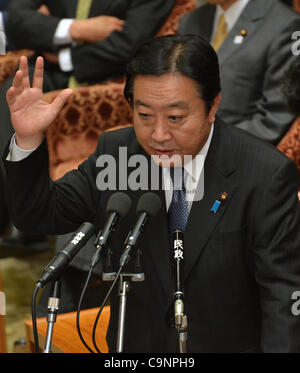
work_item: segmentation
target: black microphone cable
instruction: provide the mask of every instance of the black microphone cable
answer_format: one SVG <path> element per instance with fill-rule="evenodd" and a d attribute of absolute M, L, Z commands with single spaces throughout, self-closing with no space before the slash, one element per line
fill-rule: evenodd
<path fill-rule="evenodd" d="M 100 308 L 94 323 L 93 332 L 92 337 L 94 346 L 97 352 L 101 353 L 97 346 L 96 339 L 96 329 L 99 318 L 108 298 L 112 291 L 120 275 L 123 268 L 128 262 L 130 259 L 130 252 L 132 248 L 134 248 L 144 229 L 149 217 L 152 217 L 156 215 L 161 207 L 161 200 L 156 194 L 149 192 L 142 194 L 139 200 L 136 213 L 138 217 L 134 227 L 129 233 L 125 241 L 124 245 L 125 247 L 120 259 L 119 269 L 117 274 Z"/>
<path fill-rule="evenodd" d="M 35 351 L 36 353 L 40 353 L 39 346 L 39 341 L 37 327 L 36 306 L 36 302 L 37 294 L 42 285 L 39 281 L 36 285 L 32 295 L 31 308 L 32 318 L 32 322 L 34 338 Z"/>
<path fill-rule="evenodd" d="M 76 325 L 77 331 L 82 343 L 86 347 L 89 352 L 94 353 L 95 353 L 90 347 L 85 340 L 81 332 L 80 325 L 80 316 L 81 306 L 87 287 L 94 267 L 90 265 L 90 269 L 87 276 L 85 284 L 80 297 L 77 309 L 76 321 Z"/>
<path fill-rule="evenodd" d="M 92 335 L 92 338 L 94 347 L 98 353 L 102 353 L 99 349 L 97 345 L 96 338 L 96 330 L 98 322 L 98 321 L 103 310 L 112 291 L 117 281 L 120 276 L 123 266 L 120 266 L 119 270 L 108 292 L 100 307 L 94 323 Z"/>
<path fill-rule="evenodd" d="M 104 227 L 99 233 L 96 239 L 95 243 L 96 251 L 93 256 L 91 261 L 90 266 L 89 272 L 82 292 L 79 301 L 77 309 L 76 325 L 78 334 L 81 340 L 84 345 L 91 353 L 95 353 L 87 343 L 84 338 L 81 332 L 80 325 L 80 314 L 82 302 L 85 295 L 88 284 L 94 268 L 101 258 L 102 250 L 106 249 L 106 245 L 109 238 L 110 234 L 114 232 L 116 223 L 127 215 L 131 207 L 131 200 L 129 196 L 122 192 L 117 192 L 110 197 L 107 204 L 106 213 L 108 216 L 105 223 Z"/>

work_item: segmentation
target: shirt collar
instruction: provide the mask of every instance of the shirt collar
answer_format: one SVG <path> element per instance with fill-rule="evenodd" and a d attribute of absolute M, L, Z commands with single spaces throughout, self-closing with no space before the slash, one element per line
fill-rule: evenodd
<path fill-rule="evenodd" d="M 192 160 L 188 162 L 184 165 L 185 173 L 186 174 L 192 177 L 194 181 L 197 181 L 200 177 L 200 175 L 204 166 L 204 164 L 210 145 L 214 129 L 214 122 L 211 126 L 210 132 L 208 137 L 204 145 L 196 156 L 197 162 L 196 162 L 197 167 L 192 167 L 195 162 Z"/>
<path fill-rule="evenodd" d="M 249 0 L 238 0 L 233 4 L 225 11 L 224 11 L 220 5 L 217 5 L 216 10 L 216 17 L 215 15 L 216 25 L 218 22 L 219 18 L 223 13 L 227 24 L 227 28 L 228 32 L 231 31 L 242 12 L 246 6 L 248 4 Z"/>
<path fill-rule="evenodd" d="M 186 186 L 187 182 L 187 178 L 191 179 L 193 183 L 197 183 L 199 181 L 201 173 L 203 169 L 205 161 L 210 145 L 214 129 L 214 122 L 211 126 L 210 132 L 208 137 L 204 145 L 196 156 L 188 162 L 184 164 L 184 170 L 185 168 L 184 176 L 185 180 L 184 181 Z M 165 183 L 166 181 L 165 187 L 166 189 L 168 184 L 171 189 L 172 185 L 166 180 L 170 180 L 170 172 L 169 168 L 165 167 L 163 169 L 163 176 Z M 195 163 L 195 159 L 196 157 L 196 161 Z M 192 167 L 195 166 L 196 164 L 196 167 Z"/>

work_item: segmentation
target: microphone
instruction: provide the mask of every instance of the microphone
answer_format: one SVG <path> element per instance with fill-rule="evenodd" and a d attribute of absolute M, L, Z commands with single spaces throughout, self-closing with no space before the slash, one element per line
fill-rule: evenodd
<path fill-rule="evenodd" d="M 46 266 L 42 275 L 38 282 L 41 286 L 43 286 L 50 281 L 57 279 L 63 271 L 68 264 L 78 252 L 86 243 L 93 234 L 95 229 L 93 225 L 89 222 L 85 222 L 72 234 L 72 239 L 63 249 L 58 251 L 54 257 L 47 266 Z"/>
<path fill-rule="evenodd" d="M 56 321 L 57 316 L 59 308 L 59 304 L 61 295 L 61 282 L 62 281 L 58 280 L 53 283 L 52 284 L 48 300 L 48 306 L 47 321 L 48 323 L 46 339 L 44 353 L 51 353 L 51 347 L 52 339 L 54 324 Z"/>
<path fill-rule="evenodd" d="M 161 201 L 159 197 L 153 193 L 149 192 L 143 194 L 140 198 L 137 207 L 136 213 L 138 217 L 134 227 L 129 233 L 124 243 L 125 249 L 120 259 L 120 267 L 124 266 L 128 261 L 130 257 L 129 254 L 131 250 L 136 244 L 140 236 L 143 231 L 148 220 L 149 216 L 153 217 L 157 214 L 161 207 Z"/>
<path fill-rule="evenodd" d="M 174 292 L 175 300 L 174 308 L 175 314 L 175 325 L 178 329 L 182 327 L 182 325 L 184 314 L 184 305 L 183 301 L 184 297 L 183 276 L 184 258 L 184 235 L 183 231 L 177 229 L 172 232 L 172 237 L 175 266 L 174 270 L 175 272 L 175 294 Z"/>
<path fill-rule="evenodd" d="M 126 194 L 122 192 L 117 192 L 110 196 L 107 205 L 106 212 L 107 218 L 105 224 L 103 228 L 99 233 L 95 241 L 95 246 L 97 250 L 93 256 L 90 266 L 93 267 L 96 265 L 100 258 L 100 253 L 102 249 L 106 244 L 108 239 L 111 232 L 115 230 L 115 226 L 119 220 L 125 217 L 128 213 L 131 207 L 131 198 Z"/>

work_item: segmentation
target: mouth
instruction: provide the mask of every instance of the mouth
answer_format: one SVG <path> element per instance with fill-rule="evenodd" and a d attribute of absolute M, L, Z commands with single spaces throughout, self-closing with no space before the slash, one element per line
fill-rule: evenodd
<path fill-rule="evenodd" d="M 173 150 L 165 149 L 154 149 L 154 150 L 155 155 L 162 156 L 169 156 L 170 158 L 171 154 L 172 156 Z"/>

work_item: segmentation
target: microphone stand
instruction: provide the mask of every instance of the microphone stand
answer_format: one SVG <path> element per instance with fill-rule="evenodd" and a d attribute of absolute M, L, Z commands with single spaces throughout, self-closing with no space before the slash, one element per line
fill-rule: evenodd
<path fill-rule="evenodd" d="M 184 308 L 183 297 L 179 295 L 179 296 L 175 301 L 174 305 L 175 317 L 175 326 L 178 332 L 179 352 L 182 353 L 186 353 L 187 351 L 187 345 L 186 347 L 187 339 L 187 317 L 184 313 Z"/>
<path fill-rule="evenodd" d="M 182 353 L 187 353 L 187 345 L 186 347 L 187 339 L 187 317 L 185 314 L 182 319 L 182 324 L 180 328 L 178 328 L 179 346 L 179 352 Z"/>
<path fill-rule="evenodd" d="M 130 289 L 130 282 L 142 282 L 145 278 L 140 261 L 141 251 L 137 250 L 136 260 L 135 267 L 136 273 L 120 273 L 119 290 L 119 295 L 120 299 L 119 308 L 119 319 L 118 323 L 117 344 L 116 353 L 123 353 L 124 339 L 124 333 L 126 312 L 127 294 Z M 114 280 L 117 274 L 114 272 L 104 272 L 102 277 L 103 281 L 110 281 Z"/>
<path fill-rule="evenodd" d="M 48 301 L 48 311 L 47 320 L 48 324 L 45 345 L 45 349 L 44 347 L 43 353 L 51 353 L 52 338 L 53 334 L 54 324 L 56 321 L 59 305 L 61 289 L 61 282 L 62 281 L 58 280 L 57 281 L 53 283 L 50 291 L 50 295 Z"/>
<path fill-rule="evenodd" d="M 129 290 L 129 283 L 128 281 L 124 281 L 124 274 L 121 274 L 120 277 L 119 294 L 120 298 L 119 313 L 118 332 L 117 339 L 117 353 L 119 353 L 123 352 L 124 330 L 125 325 L 126 307 L 126 295 Z"/>
<path fill-rule="evenodd" d="M 175 292 L 174 311 L 175 327 L 177 328 L 178 332 L 179 349 L 180 353 L 187 353 L 187 317 L 184 313 L 184 298 L 183 273 L 184 251 L 183 246 L 184 236 L 182 230 L 175 230 L 173 233 L 174 253 L 175 269 L 174 267 L 175 277 Z"/>

